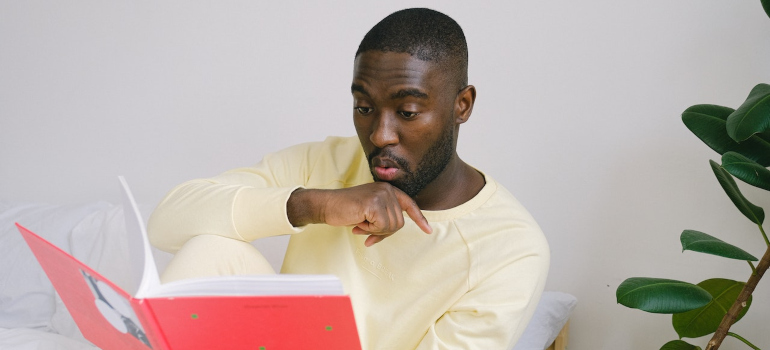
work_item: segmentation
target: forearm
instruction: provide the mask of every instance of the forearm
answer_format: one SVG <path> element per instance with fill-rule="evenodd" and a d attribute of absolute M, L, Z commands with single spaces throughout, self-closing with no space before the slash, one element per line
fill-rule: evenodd
<path fill-rule="evenodd" d="M 148 234 L 153 245 L 166 251 L 175 252 L 191 238 L 203 234 L 216 235 L 244 241 L 250 241 L 263 237 L 297 232 L 289 223 L 286 217 L 286 202 L 289 195 L 295 188 L 257 188 L 250 186 L 218 183 L 207 180 L 194 180 L 178 186 L 167 195 L 154 211 L 148 223 Z"/>
<path fill-rule="evenodd" d="M 191 181 L 178 186 L 165 197 L 151 217 L 148 226 L 148 232 L 152 243 L 159 248 L 173 253 L 192 237 L 203 234 L 212 234 L 245 241 L 251 241 L 259 238 L 299 232 L 304 224 L 320 222 L 317 216 L 307 215 L 302 206 L 312 202 L 300 197 L 296 203 L 300 205 L 296 221 L 290 222 L 287 213 L 288 202 L 293 192 L 299 188 L 308 186 L 314 173 L 322 183 L 347 182 L 335 172 L 337 163 L 358 159 L 360 151 L 356 139 L 347 139 L 333 138 L 323 143 L 312 143 L 297 145 L 266 156 L 256 166 L 234 169 L 209 179 Z M 324 164 L 324 170 L 315 173 L 313 169 L 316 163 Z"/>

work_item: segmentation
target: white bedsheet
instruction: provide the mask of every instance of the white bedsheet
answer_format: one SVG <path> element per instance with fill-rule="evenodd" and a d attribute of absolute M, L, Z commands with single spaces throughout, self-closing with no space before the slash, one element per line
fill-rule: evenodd
<path fill-rule="evenodd" d="M 69 338 L 63 335 L 29 328 L 14 328 L 12 329 L 0 328 L 0 349 L 7 350 L 99 350 L 98 348 L 88 343 Z"/>

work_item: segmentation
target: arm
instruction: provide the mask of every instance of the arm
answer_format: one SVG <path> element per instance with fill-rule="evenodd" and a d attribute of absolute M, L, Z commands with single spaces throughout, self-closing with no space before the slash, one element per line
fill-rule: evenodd
<path fill-rule="evenodd" d="M 317 162 L 331 162 L 340 161 L 337 154 L 316 144 L 307 144 L 293 147 L 275 154 L 267 156 L 256 167 L 236 169 L 210 179 L 189 181 L 173 189 L 156 208 L 149 220 L 148 231 L 152 244 L 164 250 L 175 252 L 192 237 L 205 234 L 211 234 L 244 241 L 251 241 L 263 237 L 300 232 L 302 226 L 312 223 L 324 223 L 337 226 L 355 226 L 352 233 L 372 235 L 366 240 L 366 245 L 371 245 L 389 236 L 403 226 L 403 209 L 425 230 L 430 233 L 430 227 L 414 201 L 399 190 L 386 183 L 373 183 L 333 190 L 308 190 L 301 188 L 308 184 Z"/>
<path fill-rule="evenodd" d="M 317 158 L 320 151 L 318 144 L 303 144 L 266 156 L 260 163 L 253 167 L 235 169 L 211 178 L 188 181 L 172 189 L 160 203 L 150 217 L 148 224 L 148 233 L 151 243 L 161 249 L 175 253 L 186 242 L 193 237 L 206 234 L 221 236 L 244 241 L 250 241 L 267 236 L 296 233 L 302 230 L 292 226 L 286 218 L 286 202 L 293 191 L 306 184 L 310 177 L 314 165 L 312 160 Z"/>

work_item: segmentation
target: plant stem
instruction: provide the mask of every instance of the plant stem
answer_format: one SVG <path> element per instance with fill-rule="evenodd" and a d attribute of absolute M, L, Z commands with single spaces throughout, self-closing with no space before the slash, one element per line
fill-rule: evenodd
<path fill-rule="evenodd" d="M 757 347 L 744 338 L 739 335 L 732 332 L 728 332 L 727 335 L 731 336 L 743 342 L 748 346 L 755 350 L 762 350 Z"/>
<path fill-rule="evenodd" d="M 758 226 L 763 237 L 765 241 L 767 246 L 770 247 L 770 240 L 768 240 L 768 237 L 764 230 L 762 225 L 760 223 Z"/>
<path fill-rule="evenodd" d="M 750 266 L 752 270 L 752 275 L 755 275 L 756 273 L 756 269 L 752 262 L 747 260 L 747 261 Z"/>
<path fill-rule="evenodd" d="M 758 264 L 754 273 L 749 278 L 736 300 L 723 318 L 712 338 L 706 346 L 705 350 L 718 350 L 722 342 L 727 335 L 731 326 L 735 321 L 739 313 L 746 306 L 746 302 L 753 292 L 759 281 L 770 266 L 770 248 L 769 246 Z"/>

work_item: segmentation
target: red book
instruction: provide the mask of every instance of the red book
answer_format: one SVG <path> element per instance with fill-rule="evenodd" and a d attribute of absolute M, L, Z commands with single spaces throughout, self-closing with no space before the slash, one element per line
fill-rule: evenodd
<path fill-rule="evenodd" d="M 164 284 L 160 284 L 144 226 L 127 185 L 121 176 L 125 197 L 125 213 L 131 257 L 136 259 L 128 264 L 134 268 L 126 272 L 136 276 L 132 293 L 127 292 L 69 254 L 17 223 L 17 227 L 48 276 L 84 336 L 101 349 L 172 350 L 204 349 L 261 350 L 300 349 L 361 349 L 349 296 L 344 295 L 340 280 L 330 275 L 280 275 L 228 276 L 185 280 Z"/>

